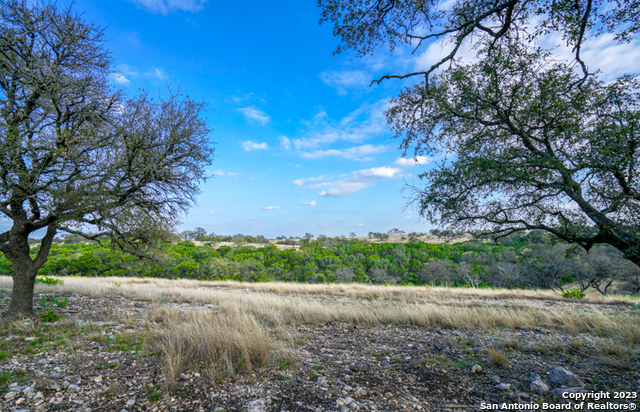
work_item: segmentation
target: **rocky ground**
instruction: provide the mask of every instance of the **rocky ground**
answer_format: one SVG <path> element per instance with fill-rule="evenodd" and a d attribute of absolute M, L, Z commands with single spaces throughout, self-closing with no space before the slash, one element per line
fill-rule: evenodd
<path fill-rule="evenodd" d="M 214 374 L 204 369 L 185 370 L 178 379 L 176 388 L 170 392 L 165 386 L 163 357 L 154 341 L 158 335 L 152 331 L 155 323 L 150 313 L 157 309 L 157 303 L 121 298 L 93 298 L 72 294 L 60 321 L 47 323 L 6 322 L 0 331 L 0 411 L 251 411 L 471 411 L 527 404 L 539 405 L 539 410 L 566 408 L 569 401 L 562 398 L 562 393 L 608 393 L 611 398 L 594 401 L 583 407 L 601 410 L 635 410 L 640 394 L 640 375 L 638 371 L 638 351 L 622 349 L 611 343 L 607 357 L 600 356 L 604 340 L 589 336 L 568 337 L 544 330 L 485 333 L 397 326 L 365 327 L 339 323 L 291 325 L 286 328 L 296 342 L 295 355 L 232 377 Z M 201 304 L 169 302 L 162 304 L 179 308 L 208 307 Z M 618 390 L 631 399 L 611 399 Z M 6 292 L 0 298 L 7 302 Z"/>

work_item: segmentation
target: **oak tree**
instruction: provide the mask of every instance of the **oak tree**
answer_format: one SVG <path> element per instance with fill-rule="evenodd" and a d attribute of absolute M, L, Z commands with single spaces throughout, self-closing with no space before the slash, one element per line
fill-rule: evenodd
<path fill-rule="evenodd" d="M 92 238 L 108 236 L 116 244 L 124 248 L 148 241 L 160 232 L 176 223 L 180 213 L 192 204 L 213 153 L 208 137 L 210 132 L 203 117 L 203 105 L 175 93 L 165 100 L 154 100 L 145 93 L 130 99 L 110 86 L 110 78 L 114 73 L 110 56 L 103 46 L 103 32 L 85 21 L 70 8 L 61 9 L 54 3 L 45 4 L 23 0 L 0 0 L 0 214 L 10 221 L 10 229 L 0 233 L 0 250 L 13 266 L 13 288 L 7 314 L 12 317 L 32 314 L 34 282 L 38 270 L 46 261 L 55 235 L 60 231 Z M 29 234 L 46 229 L 37 253 L 31 253 L 28 241 Z"/>
<path fill-rule="evenodd" d="M 416 52 L 427 47 L 433 39 L 450 43 L 450 51 L 428 68 L 409 73 L 386 74 L 372 83 L 394 78 L 413 79 L 413 83 L 393 99 L 386 115 L 405 153 L 412 149 L 414 155 L 440 155 L 440 162 L 420 176 L 427 184 L 412 189 L 421 214 L 428 220 L 456 230 L 482 229 L 498 237 L 525 230 L 544 230 L 588 250 L 597 242 L 613 245 L 636 264 L 640 264 L 640 185 L 638 181 L 640 137 L 639 84 L 636 75 L 626 75 L 604 83 L 581 53 L 587 41 L 604 33 L 620 42 L 630 42 L 640 29 L 640 10 L 636 0 L 459 0 L 448 2 L 433 0 L 318 0 L 323 12 L 321 22 L 329 21 L 342 41 L 337 52 L 353 48 L 360 56 L 372 53 L 385 44 L 392 49 L 403 42 Z M 558 36 L 573 53 L 568 61 L 541 47 L 543 37 L 550 34 Z M 476 55 L 474 61 L 465 61 L 460 52 L 469 46 Z"/>

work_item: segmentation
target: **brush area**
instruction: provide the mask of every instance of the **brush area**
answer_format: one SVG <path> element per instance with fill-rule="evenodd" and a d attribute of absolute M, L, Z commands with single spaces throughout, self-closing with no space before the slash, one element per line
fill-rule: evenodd
<path fill-rule="evenodd" d="M 61 284 L 37 284 L 35 303 L 40 313 L 52 312 L 55 322 L 4 322 L 0 338 L 0 406 L 1 410 L 136 411 L 222 411 L 447 410 L 478 410 L 484 402 L 562 402 L 553 391 L 564 385 L 551 383 L 548 373 L 560 367 L 576 374 L 587 391 L 639 391 L 638 369 L 640 335 L 640 309 L 637 298 L 589 294 L 581 300 L 564 298 L 556 292 L 432 287 L 371 286 L 358 284 L 317 285 L 280 283 L 255 283 L 123 278 L 68 278 Z M 532 391 L 531 374 L 537 374 L 549 387 L 548 393 Z M 1 299 L 7 303 L 12 279 L 0 276 Z"/>

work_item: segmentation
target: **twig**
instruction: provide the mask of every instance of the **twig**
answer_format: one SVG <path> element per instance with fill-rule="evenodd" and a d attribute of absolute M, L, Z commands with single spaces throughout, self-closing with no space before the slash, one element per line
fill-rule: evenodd
<path fill-rule="evenodd" d="M 513 382 L 512 380 L 511 384 L 514 389 L 515 390 L 518 401 L 518 404 L 522 403 L 521 402 L 520 395 L 517 389 L 517 388 Z"/>
<path fill-rule="evenodd" d="M 585 353 L 573 348 L 569 348 L 573 351 L 584 356 L 588 357 L 592 357 L 594 356 Z"/>

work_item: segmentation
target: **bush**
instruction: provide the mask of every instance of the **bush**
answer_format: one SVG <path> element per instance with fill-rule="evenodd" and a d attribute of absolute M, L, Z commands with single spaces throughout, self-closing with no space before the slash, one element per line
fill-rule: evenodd
<path fill-rule="evenodd" d="M 35 281 L 36 283 L 55 284 L 60 284 L 60 285 L 64 284 L 64 280 L 52 277 L 45 276 L 47 277 L 36 277 Z"/>
<path fill-rule="evenodd" d="M 571 290 L 567 290 L 563 291 L 563 297 L 568 298 L 577 299 L 581 299 L 585 297 L 586 296 L 584 292 L 583 292 L 579 289 L 575 289 Z"/>
<path fill-rule="evenodd" d="M 49 309 L 48 308 L 45 312 L 41 313 L 41 317 L 40 317 L 42 322 L 55 322 L 61 319 L 61 315 Z"/>

